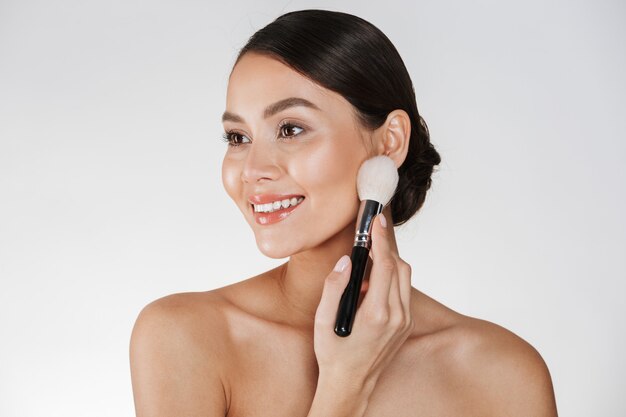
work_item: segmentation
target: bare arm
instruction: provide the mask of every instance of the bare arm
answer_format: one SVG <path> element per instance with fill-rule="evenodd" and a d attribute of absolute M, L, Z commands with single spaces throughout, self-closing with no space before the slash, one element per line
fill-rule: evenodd
<path fill-rule="evenodd" d="M 513 417 L 523 417 L 531 415 L 537 417 L 557 417 L 557 410 L 551 377 L 548 369 L 544 361 L 536 350 L 525 342 L 519 342 L 518 346 L 510 350 L 516 350 L 517 355 L 506 358 L 497 358 L 487 370 L 486 378 L 492 386 L 491 392 L 494 398 L 492 415 L 497 416 L 507 415 Z"/>
<path fill-rule="evenodd" d="M 227 407 L 225 392 L 220 376 L 219 359 L 206 350 L 206 343 L 198 343 L 198 338 L 203 336 L 194 330 L 188 313 L 176 296 L 170 296 L 151 303 L 142 310 L 137 319 L 132 333 L 130 345 L 130 359 L 132 383 L 136 417 L 187 416 L 222 417 L 226 415 Z"/>

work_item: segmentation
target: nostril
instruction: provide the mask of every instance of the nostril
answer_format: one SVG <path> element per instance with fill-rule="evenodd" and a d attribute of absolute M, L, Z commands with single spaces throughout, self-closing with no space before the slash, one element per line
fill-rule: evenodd
<path fill-rule="evenodd" d="M 242 182 L 250 184 L 251 183 L 265 181 L 271 181 L 277 179 L 279 175 L 274 175 L 270 173 L 266 170 L 263 172 L 242 172 L 241 178 Z"/>
<path fill-rule="evenodd" d="M 258 155 L 258 149 L 255 157 L 250 149 L 241 171 L 241 178 L 242 182 L 250 184 L 265 181 L 275 180 L 281 177 L 281 168 L 276 163 L 273 156 L 268 155 L 265 157 Z"/>

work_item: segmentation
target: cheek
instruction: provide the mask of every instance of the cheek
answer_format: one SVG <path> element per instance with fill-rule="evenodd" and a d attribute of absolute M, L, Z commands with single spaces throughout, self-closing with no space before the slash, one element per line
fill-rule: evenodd
<path fill-rule="evenodd" d="M 225 190 L 230 197 L 230 198 L 234 199 L 237 194 L 241 186 L 239 164 L 235 161 L 228 157 L 225 157 L 222 163 L 222 183 Z"/>
<path fill-rule="evenodd" d="M 358 197 L 356 189 L 356 177 L 361 161 L 365 159 L 365 149 L 358 146 L 350 146 L 349 140 L 335 137 L 323 146 L 312 149 L 296 164 L 292 165 L 292 173 L 304 190 L 308 192 L 311 199 L 310 203 L 314 209 L 324 211 L 328 210 L 337 211 L 337 204 L 341 204 L 341 210 L 350 212 L 354 205 L 358 210 Z"/>

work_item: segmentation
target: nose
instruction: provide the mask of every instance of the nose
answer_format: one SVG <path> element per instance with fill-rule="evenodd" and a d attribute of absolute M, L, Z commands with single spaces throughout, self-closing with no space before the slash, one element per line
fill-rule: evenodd
<path fill-rule="evenodd" d="M 248 151 L 244 163 L 241 175 L 242 181 L 248 183 L 258 182 L 264 180 L 274 180 L 278 178 L 281 172 L 277 162 L 276 153 L 270 143 L 261 143 L 264 141 L 256 141 L 248 146 Z"/>

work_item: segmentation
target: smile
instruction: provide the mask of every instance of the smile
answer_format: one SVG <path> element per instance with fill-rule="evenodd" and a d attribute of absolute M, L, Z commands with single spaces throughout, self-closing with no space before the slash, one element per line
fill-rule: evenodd
<path fill-rule="evenodd" d="M 267 225 L 279 222 L 289 216 L 292 212 L 298 208 L 304 199 L 304 197 L 293 197 L 289 199 L 278 200 L 270 203 L 262 204 L 251 204 L 256 223 L 262 225 Z"/>
<path fill-rule="evenodd" d="M 289 207 L 298 205 L 303 201 L 304 197 L 295 198 L 297 197 L 293 197 L 290 199 L 286 199 L 280 200 L 265 204 L 252 204 L 254 208 L 254 212 L 269 213 L 280 210 L 285 209 Z"/>

